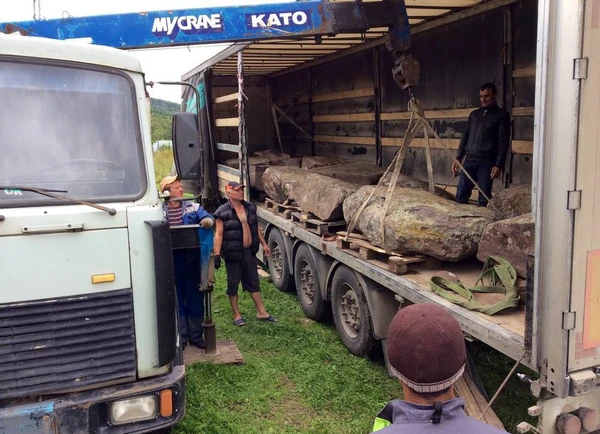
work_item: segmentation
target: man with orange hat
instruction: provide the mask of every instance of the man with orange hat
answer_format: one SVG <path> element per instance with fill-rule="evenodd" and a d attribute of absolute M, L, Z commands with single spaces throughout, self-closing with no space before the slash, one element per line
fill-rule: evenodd
<path fill-rule="evenodd" d="M 394 400 L 387 404 L 376 418 L 373 429 L 378 434 L 398 434 L 405 433 L 416 434 L 437 432 L 441 433 L 464 434 L 476 433 L 485 434 L 498 434 L 506 432 L 468 417 L 464 410 L 465 402 L 463 398 L 455 398 L 452 385 L 463 375 L 466 362 L 466 350 L 462 330 L 458 321 L 444 309 L 434 304 L 424 303 L 413 305 L 403 308 L 396 314 L 389 327 L 387 345 L 388 362 L 399 380 L 404 392 L 404 400 Z"/>
<path fill-rule="evenodd" d="M 221 256 L 224 258 L 227 271 L 227 293 L 233 313 L 233 323 L 238 326 L 243 326 L 246 322 L 239 310 L 238 301 L 238 287 L 241 280 L 243 289 L 250 293 L 257 310 L 256 319 L 273 323 L 277 321 L 265 310 L 260 291 L 256 255 L 261 243 L 266 255 L 270 255 L 270 250 L 259 227 L 255 204 L 244 200 L 244 185 L 233 181 L 226 184 L 226 191 L 229 201 L 218 208 L 214 215 L 216 219 L 216 229 L 214 247 L 215 259 L 215 268 L 220 268 Z"/>
<path fill-rule="evenodd" d="M 204 294 L 200 289 L 200 253 L 198 249 L 177 249 L 173 252 L 179 319 L 179 330 L 183 349 L 188 342 L 202 350 L 205 346 L 202 323 L 204 319 Z M 181 182 L 177 176 L 167 176 L 160 181 L 160 191 L 166 198 L 163 209 L 170 226 L 200 224 L 202 228 L 209 229 L 213 227 L 213 218 L 197 203 L 182 199 L 184 192 Z"/>

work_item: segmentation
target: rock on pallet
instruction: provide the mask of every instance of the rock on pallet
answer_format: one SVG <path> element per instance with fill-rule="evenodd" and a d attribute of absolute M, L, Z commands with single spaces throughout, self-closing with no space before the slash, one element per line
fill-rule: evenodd
<path fill-rule="evenodd" d="M 482 263 L 488 256 L 498 256 L 502 257 L 511 263 L 519 276 L 526 278 L 526 271 L 527 257 L 534 254 L 535 225 L 532 214 L 526 214 L 524 215 L 498 221 L 487 226 L 484 231 L 478 248 L 477 257 Z"/>
<path fill-rule="evenodd" d="M 487 208 L 457 204 L 419 189 L 395 187 L 384 223 L 385 238 L 381 230 L 381 219 L 387 189 L 380 186 L 358 219 L 356 227 L 372 244 L 393 251 L 428 255 L 441 260 L 456 261 L 475 256 L 484 228 L 494 220 L 494 213 Z M 343 205 L 344 219 L 349 222 L 374 189 L 374 186 L 364 186 L 354 194 L 347 198 Z"/>
<path fill-rule="evenodd" d="M 276 203 L 282 203 L 292 198 L 303 211 L 312 213 L 319 219 L 325 221 L 341 220 L 343 216 L 342 205 L 345 199 L 359 189 L 358 185 L 300 169 L 284 167 L 269 167 L 263 175 L 263 184 L 266 192 Z"/>

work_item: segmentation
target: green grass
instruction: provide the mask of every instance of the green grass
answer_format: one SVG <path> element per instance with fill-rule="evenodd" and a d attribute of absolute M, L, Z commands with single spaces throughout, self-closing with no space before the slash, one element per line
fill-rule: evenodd
<path fill-rule="evenodd" d="M 157 190 L 161 180 L 166 176 L 170 174 L 172 168 L 173 162 L 173 150 L 170 148 L 162 148 L 153 153 L 153 157 L 155 169 L 156 183 Z"/>
<path fill-rule="evenodd" d="M 199 363 L 187 368 L 187 412 L 182 422 L 176 426 L 174 433 L 369 433 L 376 414 L 388 400 L 401 397 L 401 391 L 395 379 L 389 378 L 381 360 L 364 359 L 351 355 L 342 344 L 332 324 L 319 324 L 305 317 L 295 294 L 283 294 L 263 278 L 261 282 L 266 309 L 280 321 L 276 324 L 259 322 L 255 318 L 255 310 L 248 293 L 240 292 L 240 306 L 247 323 L 243 328 L 232 325 L 231 311 L 225 292 L 225 275 L 222 268 L 218 273 L 213 302 L 218 340 L 233 339 L 244 356 L 244 365 L 219 365 Z M 508 430 L 513 432 L 516 424 L 526 419 L 526 409 L 535 402 L 528 392 L 527 387 L 514 378 L 500 396 L 494 408 Z M 481 344 L 470 344 L 470 350 L 479 368 L 480 375 L 491 397 L 515 362 Z"/>
<path fill-rule="evenodd" d="M 244 365 L 230 365 L 196 364 L 187 368 L 187 412 L 185 418 L 175 429 L 176 433 L 369 433 L 374 417 L 387 401 L 400 395 L 400 389 L 396 381 L 388 377 L 383 365 L 351 355 L 341 343 L 334 328 L 305 318 L 295 295 L 281 293 L 265 280 L 261 279 L 264 301 L 268 311 L 278 319 L 278 323 L 262 323 L 255 319 L 256 312 L 248 294 L 241 293 L 240 306 L 247 323 L 243 328 L 232 325 L 230 309 L 224 287 L 225 275 L 220 269 L 214 296 L 214 316 L 217 326 L 217 339 L 233 339 L 244 356 Z"/>

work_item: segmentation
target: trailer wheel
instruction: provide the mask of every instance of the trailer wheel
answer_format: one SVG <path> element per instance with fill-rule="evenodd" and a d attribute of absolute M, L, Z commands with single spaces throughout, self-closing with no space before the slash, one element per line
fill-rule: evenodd
<path fill-rule="evenodd" d="M 268 243 L 271 253 L 268 259 L 268 264 L 273 284 L 281 291 L 286 292 L 292 292 L 294 289 L 294 280 L 290 274 L 287 249 L 281 232 L 277 229 L 274 229 L 270 231 L 268 238 Z"/>
<path fill-rule="evenodd" d="M 331 307 L 323 298 L 318 273 L 318 269 L 311 254 L 310 249 L 305 243 L 298 247 L 295 258 L 294 265 L 294 271 L 295 283 L 298 296 L 303 309 L 307 317 L 320 322 L 327 320 L 331 317 Z"/>
<path fill-rule="evenodd" d="M 334 322 L 339 335 L 342 341 L 351 353 L 363 357 L 370 354 L 376 343 L 376 341 L 373 336 L 373 323 L 364 292 L 353 270 L 345 266 L 340 266 L 335 272 L 332 282 L 332 310 Z"/>

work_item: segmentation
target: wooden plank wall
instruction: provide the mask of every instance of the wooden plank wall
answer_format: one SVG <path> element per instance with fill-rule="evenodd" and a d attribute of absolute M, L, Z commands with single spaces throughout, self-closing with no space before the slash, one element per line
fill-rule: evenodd
<path fill-rule="evenodd" d="M 421 63 L 421 78 L 415 93 L 437 133 L 448 140 L 451 149 L 456 149 L 467 123 L 468 114 L 479 106 L 478 89 L 482 83 L 495 81 L 499 91 L 498 103 L 512 109 L 513 131 L 512 153 L 513 182 L 519 184 L 531 182 L 533 142 L 533 118 L 537 3 L 533 0 L 526 0 L 520 3 L 492 11 L 414 35 L 412 53 Z M 393 80 L 391 72 L 393 59 L 384 46 L 320 65 L 271 80 L 272 98 L 295 122 L 312 135 L 317 143 L 313 144 L 299 133 L 296 127 L 282 119 L 280 124 L 286 152 L 307 155 L 314 151 L 317 155 L 341 156 L 346 158 L 373 162 L 377 162 L 377 142 L 381 143 L 382 164 L 387 167 L 402 140 L 408 123 L 407 94 L 399 89 Z M 427 181 L 423 138 L 419 135 L 407 155 L 404 166 L 405 173 Z M 432 141 L 435 182 L 444 186 L 450 177 L 451 159 L 438 143 Z M 377 137 L 376 118 L 377 106 L 375 77 L 378 72 L 381 84 L 381 106 L 380 137 Z M 509 41 L 505 35 L 505 22 L 512 22 Z M 495 188 L 501 188 L 502 183 L 496 181 Z M 504 58 L 509 48 L 512 56 Z"/>

